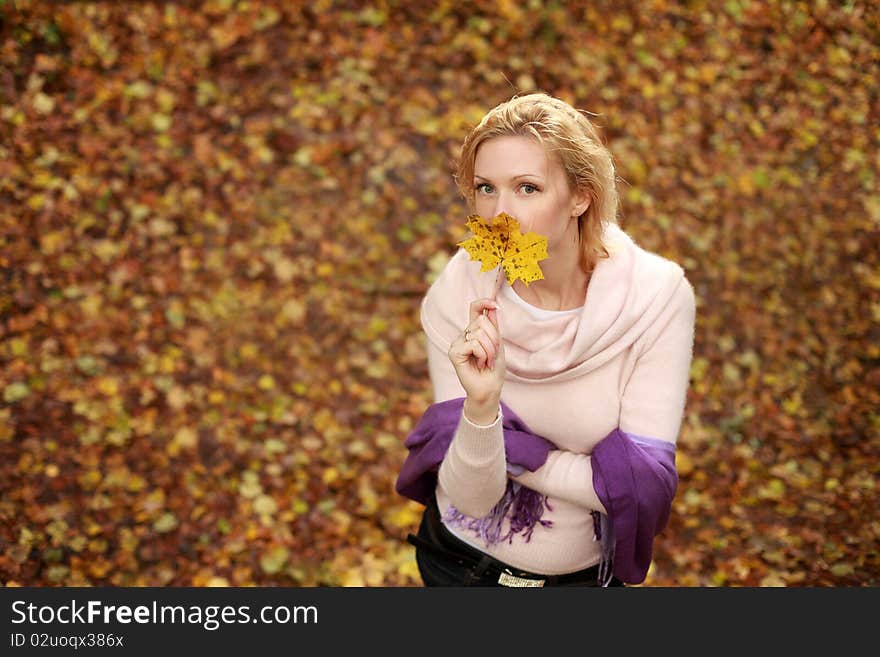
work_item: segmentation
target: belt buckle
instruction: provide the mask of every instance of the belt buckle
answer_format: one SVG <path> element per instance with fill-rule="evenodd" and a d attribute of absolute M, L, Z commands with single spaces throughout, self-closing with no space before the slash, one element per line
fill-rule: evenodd
<path fill-rule="evenodd" d="M 544 579 L 525 578 L 516 576 L 506 571 L 502 571 L 498 579 L 498 584 L 508 587 L 543 587 L 545 582 Z"/>

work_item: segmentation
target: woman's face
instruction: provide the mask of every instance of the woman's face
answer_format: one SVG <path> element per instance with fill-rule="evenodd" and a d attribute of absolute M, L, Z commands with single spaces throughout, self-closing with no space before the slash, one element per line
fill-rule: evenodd
<path fill-rule="evenodd" d="M 524 136 L 503 136 L 487 139 L 477 149 L 474 168 L 475 212 L 485 219 L 490 219 L 503 211 L 518 220 L 523 233 L 534 231 L 548 238 L 549 251 L 566 241 L 572 230 L 577 236 L 577 218 L 588 206 L 587 196 L 571 191 L 563 166 L 557 159 L 548 155 L 544 147 L 535 139 Z"/>

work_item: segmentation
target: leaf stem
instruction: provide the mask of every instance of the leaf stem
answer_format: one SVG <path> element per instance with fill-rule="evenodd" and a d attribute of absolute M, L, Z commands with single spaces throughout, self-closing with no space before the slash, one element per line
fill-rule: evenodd
<path fill-rule="evenodd" d="M 500 289 L 501 284 L 501 280 L 502 264 L 498 263 L 496 277 L 493 288 L 493 292 L 491 298 L 493 301 L 497 301 L 497 296 Z M 485 308 L 481 311 L 484 316 L 488 316 L 488 309 Z"/>

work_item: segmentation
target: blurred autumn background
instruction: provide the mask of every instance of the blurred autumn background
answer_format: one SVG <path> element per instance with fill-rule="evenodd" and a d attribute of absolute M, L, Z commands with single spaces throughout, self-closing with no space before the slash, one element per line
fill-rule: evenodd
<path fill-rule="evenodd" d="M 432 399 L 417 311 L 421 296 L 465 234 L 465 212 L 451 176 L 453 158 L 466 131 L 491 107 L 518 92 L 545 90 L 595 113 L 620 170 L 622 202 L 620 222 L 639 243 L 683 264 L 698 296 L 698 319 L 691 388 L 679 444 L 680 483 L 670 523 L 658 540 L 646 586 L 859 586 L 880 584 L 878 458 L 880 454 L 880 275 L 878 249 L 880 214 L 880 11 L 876 2 L 689 1 L 308 2 L 221 0 L 198 2 L 0 2 L 0 565 L 3 585 L 236 586 L 420 586 L 406 532 L 416 529 L 421 507 L 396 495 L 392 486 L 405 454 L 401 443 Z"/>

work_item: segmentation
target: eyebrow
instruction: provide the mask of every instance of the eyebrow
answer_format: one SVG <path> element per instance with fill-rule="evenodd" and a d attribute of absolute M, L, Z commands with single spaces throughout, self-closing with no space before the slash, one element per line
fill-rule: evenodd
<path fill-rule="evenodd" d="M 534 179 L 543 180 L 544 178 L 539 174 L 527 173 L 515 175 L 509 179 L 512 180 L 517 180 L 525 178 L 530 178 Z M 491 179 L 476 173 L 475 172 L 474 177 L 475 178 L 486 181 L 490 181 Z"/>

